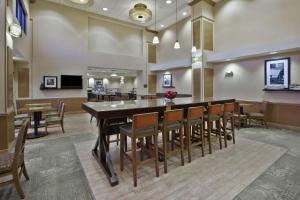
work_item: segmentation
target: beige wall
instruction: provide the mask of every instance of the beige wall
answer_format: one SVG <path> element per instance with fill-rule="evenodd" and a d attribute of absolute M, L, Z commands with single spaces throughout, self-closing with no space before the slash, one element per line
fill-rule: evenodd
<path fill-rule="evenodd" d="M 39 89 L 43 76 L 48 75 L 60 76 L 62 74 L 85 75 L 88 66 L 111 68 L 119 68 L 139 70 L 144 70 L 146 65 L 145 50 L 145 44 L 150 34 L 146 33 L 143 29 L 133 25 L 124 23 L 120 24 L 119 22 L 97 16 L 92 14 L 56 4 L 51 3 L 43 0 L 40 0 L 31 5 L 33 21 L 33 46 L 33 98 L 56 97 L 77 97 L 86 96 L 86 89 L 87 85 L 85 80 L 83 90 L 41 91 Z M 108 35 L 117 37 L 121 34 L 127 38 L 125 43 L 120 44 L 121 46 L 112 48 L 121 38 L 111 38 L 103 44 L 103 38 L 98 36 Z M 138 51 L 129 51 L 125 53 L 124 47 L 126 44 L 128 49 L 138 49 Z M 140 82 L 144 82 L 146 76 L 140 76 Z M 133 37 L 133 43 L 129 42 Z M 126 31 L 131 28 L 131 32 Z"/>
<path fill-rule="evenodd" d="M 235 98 L 241 100 L 261 101 L 263 100 L 275 102 L 296 103 L 300 103 L 300 92 L 264 92 L 264 60 L 274 58 L 287 57 L 291 57 L 291 83 L 296 83 L 300 84 L 300 52 L 297 53 L 285 54 L 274 56 L 264 57 L 256 59 L 251 59 L 242 61 L 221 63 L 214 66 L 214 97 L 219 98 Z M 233 77 L 227 78 L 225 77 L 225 73 L 229 71 L 233 71 Z"/>
<path fill-rule="evenodd" d="M 192 94 L 192 70 L 191 68 L 188 68 L 184 69 L 180 69 L 164 71 L 157 72 L 157 93 L 163 93 L 170 90 L 173 91 L 177 91 L 179 95 L 180 94 Z M 176 88 L 164 88 L 162 87 L 163 83 L 163 74 L 165 74 L 168 73 L 172 74 L 172 78 L 173 86 Z"/>
<path fill-rule="evenodd" d="M 176 40 L 176 26 L 172 25 L 158 34 L 161 43 L 157 46 L 157 64 L 151 66 L 151 69 L 157 70 L 170 68 L 179 67 L 191 66 L 191 43 L 192 45 L 191 36 L 191 23 L 190 18 L 186 18 L 178 23 L 178 38 L 181 48 L 177 50 L 174 49 L 174 44 Z"/>
<path fill-rule="evenodd" d="M 215 8 L 215 48 L 216 52 L 221 52 L 240 49 L 249 48 L 280 43 L 290 42 L 297 39 L 298 41 L 300 38 L 300 31 L 299 24 L 300 14 L 299 10 L 300 4 L 300 0 L 224 0 L 217 4 Z"/>
<path fill-rule="evenodd" d="M 111 78 L 107 79 L 106 77 L 105 81 L 103 78 L 103 84 L 106 85 L 106 88 L 120 88 L 120 92 L 125 93 L 126 93 L 132 90 L 132 89 L 137 87 L 136 82 L 136 78 L 130 77 L 125 77 L 124 79 L 124 83 L 122 86 L 120 83 L 120 78 Z"/>

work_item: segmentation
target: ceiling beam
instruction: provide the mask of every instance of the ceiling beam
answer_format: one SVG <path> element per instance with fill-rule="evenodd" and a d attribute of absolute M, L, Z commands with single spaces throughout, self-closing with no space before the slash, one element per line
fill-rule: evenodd
<path fill-rule="evenodd" d="M 203 1 L 213 6 L 215 6 L 216 3 L 214 1 L 210 0 L 194 0 L 188 4 L 191 6 L 192 6 L 202 1 Z"/>

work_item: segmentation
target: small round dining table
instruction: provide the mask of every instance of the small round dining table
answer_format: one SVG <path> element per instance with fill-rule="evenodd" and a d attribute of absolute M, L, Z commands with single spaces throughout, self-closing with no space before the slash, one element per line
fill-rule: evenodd
<path fill-rule="evenodd" d="M 31 139 L 38 138 L 46 136 L 46 132 L 44 131 L 39 131 L 38 129 L 43 126 L 41 126 L 42 114 L 44 112 L 48 112 L 56 110 L 58 110 L 52 106 L 51 103 L 43 103 L 39 104 L 26 104 L 25 107 L 20 109 L 20 110 L 22 113 L 26 113 L 33 114 L 34 118 L 34 127 L 33 125 L 34 130 L 32 133 L 28 133 L 26 137 L 27 139 Z"/>

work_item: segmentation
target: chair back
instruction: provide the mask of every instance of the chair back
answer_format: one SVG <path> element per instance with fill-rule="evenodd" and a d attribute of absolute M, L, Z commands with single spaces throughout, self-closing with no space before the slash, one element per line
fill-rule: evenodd
<path fill-rule="evenodd" d="M 62 103 L 61 108 L 60 114 L 60 118 L 63 122 L 64 118 L 65 108 L 65 103 Z"/>
<path fill-rule="evenodd" d="M 133 116 L 133 124 L 132 128 L 133 130 L 133 134 L 136 135 L 146 133 L 153 133 L 157 134 L 158 126 L 158 114 L 157 112 L 153 112 L 153 113 L 140 114 L 136 115 Z"/>
<path fill-rule="evenodd" d="M 222 113 L 222 105 L 220 104 L 216 104 L 214 105 L 210 105 L 208 108 L 208 114 L 211 115 L 221 115 Z"/>
<path fill-rule="evenodd" d="M 30 120 L 28 119 L 26 120 L 25 120 L 21 127 L 17 138 L 16 139 L 15 150 L 14 155 L 13 166 L 15 167 L 19 167 L 19 164 L 23 164 L 20 161 L 20 159 L 24 159 L 24 150 L 26 139 L 26 137 L 30 123 Z"/>
<path fill-rule="evenodd" d="M 63 101 L 61 100 L 59 100 L 58 105 L 58 113 L 62 112 L 61 111 L 61 109 Z"/>
<path fill-rule="evenodd" d="M 235 104 L 233 103 L 225 103 L 224 106 L 224 113 L 234 113 L 235 109 Z"/>
<path fill-rule="evenodd" d="M 204 112 L 204 107 L 200 106 L 198 107 L 189 107 L 188 110 L 188 119 L 198 119 L 203 118 Z"/>
<path fill-rule="evenodd" d="M 183 109 L 175 109 L 177 110 L 173 110 L 165 111 L 164 114 L 164 122 L 168 124 L 178 122 L 182 123 L 183 119 L 184 114 Z"/>

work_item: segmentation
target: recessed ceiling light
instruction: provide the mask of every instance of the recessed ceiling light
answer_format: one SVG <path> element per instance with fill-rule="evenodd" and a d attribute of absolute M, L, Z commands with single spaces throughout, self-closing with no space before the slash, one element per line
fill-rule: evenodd
<path fill-rule="evenodd" d="M 232 61 L 232 59 L 226 59 L 226 61 Z"/>
<path fill-rule="evenodd" d="M 187 12 L 183 12 L 182 15 L 185 16 L 187 15 Z"/>
<path fill-rule="evenodd" d="M 275 51 L 274 52 L 270 52 L 270 55 L 273 55 L 279 53 Z"/>
<path fill-rule="evenodd" d="M 162 28 L 165 26 L 163 24 L 159 26 Z"/>
<path fill-rule="evenodd" d="M 116 74 L 111 74 L 111 77 L 116 77 L 118 75 Z"/>
<path fill-rule="evenodd" d="M 166 0 L 166 4 L 171 4 L 172 2 L 172 0 Z"/>
<path fill-rule="evenodd" d="M 79 4 L 86 4 L 90 1 L 88 0 L 70 0 L 71 2 Z"/>
<path fill-rule="evenodd" d="M 104 11 L 108 11 L 108 8 L 105 7 L 101 9 Z"/>

